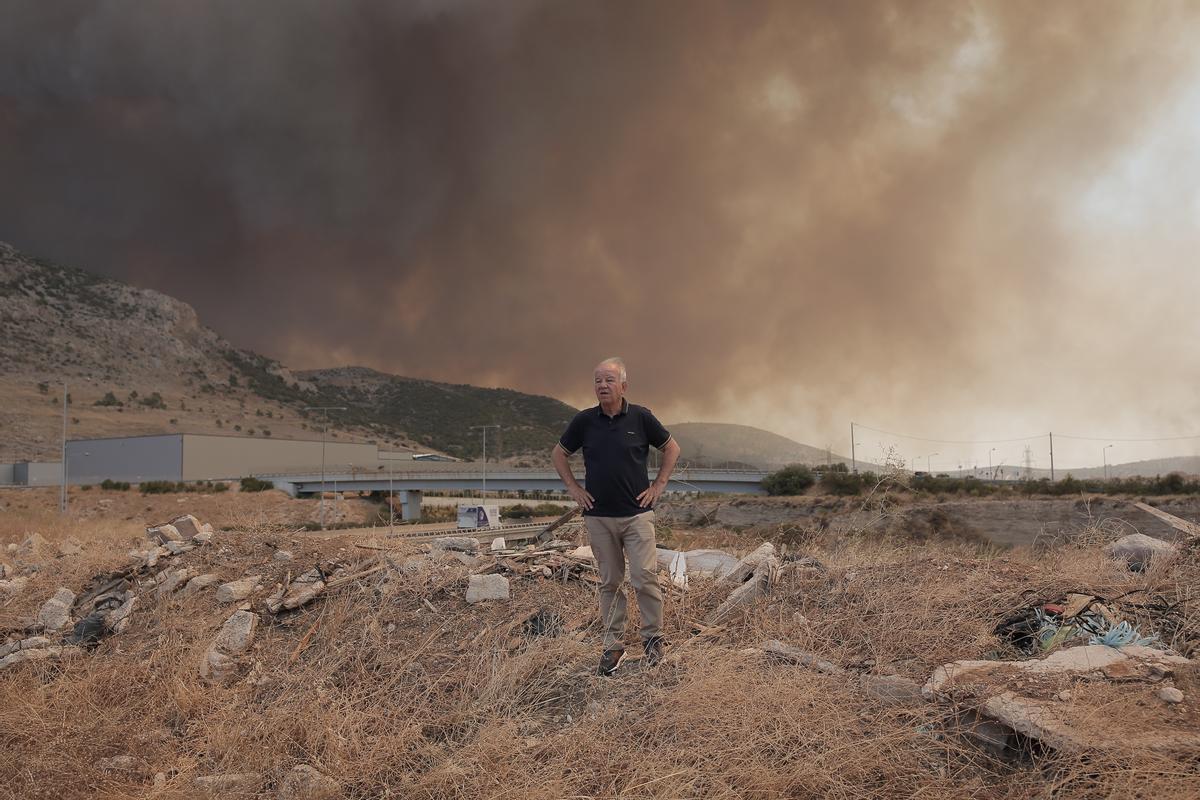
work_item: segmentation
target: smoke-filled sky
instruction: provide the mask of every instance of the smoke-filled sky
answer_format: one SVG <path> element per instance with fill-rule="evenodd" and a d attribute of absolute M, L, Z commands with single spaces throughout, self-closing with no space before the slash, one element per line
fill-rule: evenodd
<path fill-rule="evenodd" d="M 312 0 L 100 2 L 8 1 L 0 34 L 0 238 L 28 251 L 183 298 L 225 337 L 298 368 L 360 364 L 400 374 L 552 394 L 579 406 L 589 401 L 592 364 L 617 353 L 630 363 L 630 397 L 669 419 L 753 423 L 811 444 L 849 451 L 849 421 L 930 439 L 1008 439 L 1054 430 L 1058 464 L 1098 464 L 1107 439 L 1200 434 L 1200 6 L 1186 2 L 637 2 Z M 907 441 L 865 432 L 858 451 L 878 461 L 880 446 L 939 461 L 1020 460 L 1020 450 Z M 1108 461 L 1200 452 L 1200 440 L 1116 444 Z M 1035 466 L 1049 466 L 1044 443 L 1033 439 Z"/>

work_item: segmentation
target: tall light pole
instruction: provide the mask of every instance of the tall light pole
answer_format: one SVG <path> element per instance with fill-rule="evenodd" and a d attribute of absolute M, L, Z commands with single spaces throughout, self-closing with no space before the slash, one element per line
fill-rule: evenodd
<path fill-rule="evenodd" d="M 857 474 L 856 454 L 855 429 L 855 423 L 851 422 L 850 424 L 851 432 L 852 456 L 852 471 Z"/>
<path fill-rule="evenodd" d="M 482 498 L 486 499 L 487 454 L 486 450 L 487 436 L 487 429 L 494 428 L 498 430 L 502 427 L 497 424 L 472 426 L 471 425 L 470 430 L 482 430 L 483 456 Z"/>
<path fill-rule="evenodd" d="M 931 465 L 931 457 L 935 455 L 940 455 L 940 453 L 935 452 L 926 456 L 927 460 L 927 473 L 932 474 Z"/>
<path fill-rule="evenodd" d="M 328 418 L 328 411 L 345 411 L 347 407 L 305 407 L 304 411 L 321 411 L 323 423 L 322 427 L 321 452 L 321 481 L 319 514 L 321 530 L 325 530 L 324 498 L 325 468 L 325 442 Z"/>
<path fill-rule="evenodd" d="M 1102 452 L 1104 460 L 1104 473 L 1106 483 L 1109 479 L 1109 472 L 1107 463 L 1106 450 L 1114 446 L 1113 444 L 1110 444 L 1102 448 Z"/>
<path fill-rule="evenodd" d="M 68 473 L 66 444 L 67 440 L 68 402 L 68 387 L 64 380 L 63 387 L 62 443 L 61 459 L 62 475 L 62 480 L 60 498 L 60 512 L 65 515 L 67 512 L 67 481 Z"/>

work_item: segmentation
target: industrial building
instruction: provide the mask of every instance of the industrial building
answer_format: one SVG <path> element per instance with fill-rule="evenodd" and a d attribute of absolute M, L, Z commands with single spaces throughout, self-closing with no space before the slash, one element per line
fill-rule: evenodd
<path fill-rule="evenodd" d="M 67 477 L 70 484 L 96 484 L 106 479 L 135 483 L 152 480 L 189 481 L 212 480 L 234 480 L 248 476 L 320 469 L 323 460 L 326 470 L 349 473 L 384 471 L 401 461 L 412 466 L 413 452 L 381 452 L 376 445 L 314 440 L 295 440 L 225 435 L 173 434 L 70 440 L 66 447 Z"/>

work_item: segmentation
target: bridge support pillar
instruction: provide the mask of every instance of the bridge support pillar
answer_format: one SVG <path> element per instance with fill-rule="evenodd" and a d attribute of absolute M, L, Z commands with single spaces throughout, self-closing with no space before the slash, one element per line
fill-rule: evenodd
<path fill-rule="evenodd" d="M 402 490 L 398 492 L 401 505 L 402 517 L 403 521 L 419 521 L 421 517 L 422 490 Z"/>

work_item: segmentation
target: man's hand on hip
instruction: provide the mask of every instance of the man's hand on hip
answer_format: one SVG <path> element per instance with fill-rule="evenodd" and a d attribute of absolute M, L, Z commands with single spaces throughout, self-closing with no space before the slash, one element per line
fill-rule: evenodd
<path fill-rule="evenodd" d="M 651 483 L 647 489 L 636 497 L 640 508 L 649 508 L 660 498 L 665 488 L 665 484 L 660 484 L 656 481 Z"/>
<path fill-rule="evenodd" d="M 581 507 L 586 510 L 591 510 L 594 505 L 594 498 L 579 484 L 567 487 L 567 491 L 575 502 Z"/>

